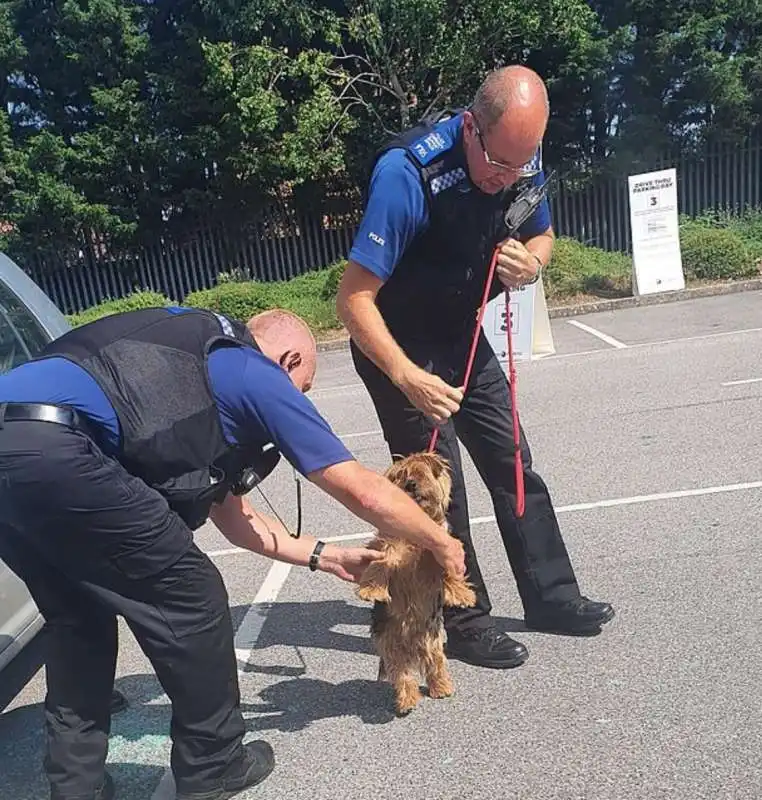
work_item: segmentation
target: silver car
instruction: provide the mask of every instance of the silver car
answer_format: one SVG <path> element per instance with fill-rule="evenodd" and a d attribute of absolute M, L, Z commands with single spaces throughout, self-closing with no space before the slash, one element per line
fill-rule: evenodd
<path fill-rule="evenodd" d="M 66 332 L 70 327 L 62 313 L 29 277 L 7 257 L 0 252 L 0 374 L 35 356 L 50 341 Z M 24 583 L 0 560 L 0 671 L 8 665 L 42 628 L 43 620 Z"/>

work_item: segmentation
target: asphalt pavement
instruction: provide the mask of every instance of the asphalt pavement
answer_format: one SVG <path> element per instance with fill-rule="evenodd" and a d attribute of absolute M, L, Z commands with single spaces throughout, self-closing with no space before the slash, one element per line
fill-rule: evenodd
<path fill-rule="evenodd" d="M 355 599 L 352 586 L 324 574 L 288 567 L 236 550 L 209 525 L 196 538 L 225 576 L 235 623 L 242 699 L 251 737 L 268 739 L 276 750 L 277 768 L 263 785 L 240 795 L 241 800 L 394 800 L 503 800 L 754 800 L 762 797 L 762 443 L 762 291 L 552 320 L 555 355 L 518 365 L 519 406 L 536 468 L 549 486 L 584 595 L 612 602 L 618 614 L 599 637 L 575 638 L 525 631 L 515 585 L 495 526 L 489 494 L 464 453 L 475 543 L 499 623 L 530 648 L 530 659 L 518 669 L 494 672 L 451 661 L 457 694 L 446 700 L 426 700 L 408 718 L 395 718 L 390 687 L 375 681 L 377 663 L 368 638 L 369 606 Z M 114 718 L 108 763 L 121 800 L 170 800 L 174 795 L 168 767 L 170 708 L 150 666 L 126 627 L 122 626 L 117 686 L 128 696 L 130 707 Z M 312 399 L 358 459 L 374 469 L 384 470 L 389 458 L 370 400 L 355 374 L 347 351 L 322 353 Z M 44 666 L 26 683 L 0 716 L 0 800 L 45 800 L 48 791 L 41 775 Z M 370 535 L 367 525 L 310 485 L 304 486 L 304 530 L 322 538 Z M 283 462 L 261 488 L 289 526 L 296 521 L 294 471 Z M 256 491 L 251 501 L 266 513 L 269 508 Z"/>

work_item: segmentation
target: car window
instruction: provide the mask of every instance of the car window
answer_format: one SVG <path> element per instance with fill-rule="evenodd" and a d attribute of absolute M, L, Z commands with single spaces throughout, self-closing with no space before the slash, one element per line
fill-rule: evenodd
<path fill-rule="evenodd" d="M 48 342 L 49 338 L 30 311 L 6 285 L 0 280 L 0 374 L 7 371 L 37 355 Z"/>

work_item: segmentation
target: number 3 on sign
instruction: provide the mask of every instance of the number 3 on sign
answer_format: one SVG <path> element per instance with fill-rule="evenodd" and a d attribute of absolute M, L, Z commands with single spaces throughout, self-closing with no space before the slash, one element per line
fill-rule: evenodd
<path fill-rule="evenodd" d="M 516 335 L 519 327 L 520 308 L 518 303 L 510 302 L 511 331 L 512 335 Z M 502 305 L 499 310 L 499 331 L 495 332 L 505 333 L 507 329 L 507 315 L 505 305 Z"/>

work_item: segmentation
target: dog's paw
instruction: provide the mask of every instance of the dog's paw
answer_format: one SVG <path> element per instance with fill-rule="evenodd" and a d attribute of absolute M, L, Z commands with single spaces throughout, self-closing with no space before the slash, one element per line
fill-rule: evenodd
<path fill-rule="evenodd" d="M 406 716 L 414 710 L 423 697 L 417 685 L 406 685 L 398 690 L 396 700 L 395 709 L 398 716 Z"/>
<path fill-rule="evenodd" d="M 444 582 L 443 589 L 443 605 L 451 607 L 475 607 L 477 600 L 476 595 L 473 589 L 468 583 L 463 580 L 457 580 L 447 577 Z"/>
<path fill-rule="evenodd" d="M 429 696 L 433 699 L 441 699 L 451 697 L 454 693 L 454 686 L 450 678 L 445 678 L 429 684 L 428 689 Z"/>
<path fill-rule="evenodd" d="M 368 584 L 360 587 L 357 591 L 357 595 L 360 599 L 371 602 L 379 602 L 388 603 L 391 601 L 391 597 L 387 588 L 388 587 L 372 584 Z"/>

